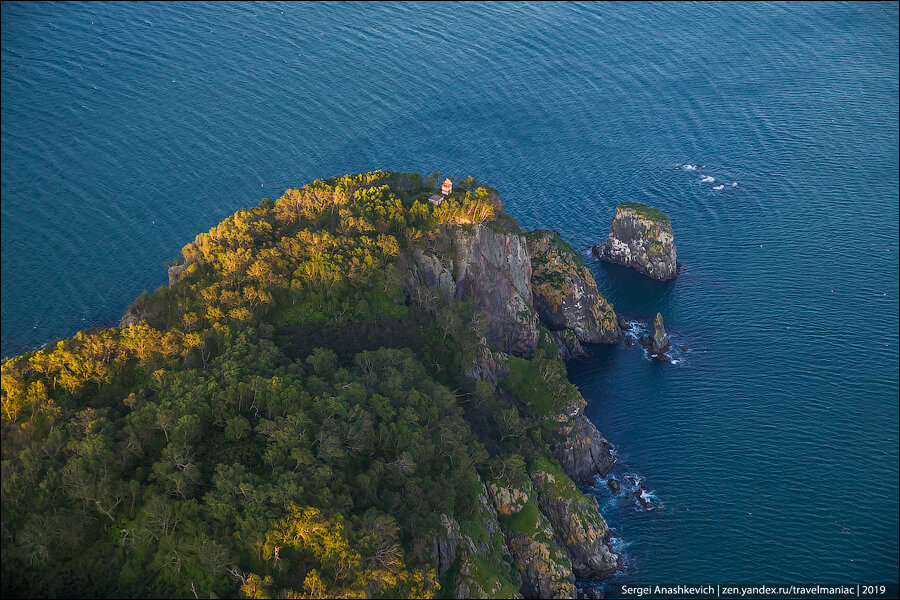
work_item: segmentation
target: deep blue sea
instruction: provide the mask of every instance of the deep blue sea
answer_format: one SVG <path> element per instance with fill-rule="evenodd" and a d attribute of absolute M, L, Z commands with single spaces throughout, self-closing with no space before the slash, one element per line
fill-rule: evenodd
<path fill-rule="evenodd" d="M 411 4 L 124 4 L 2 3 L 2 355 L 14 354 L 89 326 L 114 324 L 139 292 L 167 283 L 164 264 L 195 236 L 237 210 L 317 178 L 381 168 L 473 176 L 496 187 L 523 226 L 558 229 L 595 268 L 599 285 L 621 314 L 641 325 L 661 311 L 675 345 L 675 364 L 652 363 L 637 346 L 601 349 L 569 370 L 589 402 L 588 414 L 618 449 L 617 477 L 640 478 L 655 501 L 651 510 L 598 489 L 597 495 L 629 567 L 619 580 L 634 583 L 896 583 L 898 579 L 898 9 L 897 3 Z M 589 245 L 605 239 L 615 203 L 627 200 L 650 203 L 670 215 L 684 272 L 672 283 L 657 283 L 590 258 Z"/>

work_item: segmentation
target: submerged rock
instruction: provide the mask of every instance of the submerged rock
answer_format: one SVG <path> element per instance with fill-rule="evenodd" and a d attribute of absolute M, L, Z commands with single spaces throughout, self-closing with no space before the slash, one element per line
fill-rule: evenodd
<path fill-rule="evenodd" d="M 551 331 L 568 330 L 573 331 L 580 342 L 600 344 L 614 344 L 622 340 L 623 335 L 618 325 L 618 320 L 612 306 L 599 292 L 592 273 L 581 257 L 561 237 L 557 231 L 538 230 L 527 233 L 526 237 L 532 268 L 531 283 L 534 305 L 542 321 Z"/>
<path fill-rule="evenodd" d="M 620 482 L 616 479 L 611 476 L 607 481 L 607 485 L 610 490 L 613 494 L 617 494 L 620 490 L 621 486 Z"/>
<path fill-rule="evenodd" d="M 678 273 L 678 266 L 672 228 L 667 216 L 656 209 L 639 203 L 627 202 L 617 205 L 614 219 L 611 223 L 608 238 L 604 243 L 595 245 L 593 249 L 594 255 L 601 260 L 631 267 L 652 278 L 660 280 L 667 280 L 675 277 Z"/>
<path fill-rule="evenodd" d="M 642 482 L 638 482 L 637 487 L 634 492 L 634 497 L 638 502 L 644 509 L 648 509 L 654 507 L 647 493 L 646 487 Z"/>

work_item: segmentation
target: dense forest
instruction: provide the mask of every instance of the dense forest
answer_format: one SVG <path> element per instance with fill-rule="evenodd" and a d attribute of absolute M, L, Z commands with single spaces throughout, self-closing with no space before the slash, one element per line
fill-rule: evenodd
<path fill-rule="evenodd" d="M 506 597 L 530 590 L 515 540 L 550 530 L 546 544 L 568 564 L 566 547 L 544 518 L 552 496 L 585 501 L 554 456 L 556 413 L 583 402 L 557 358 L 557 346 L 542 325 L 538 347 L 526 355 L 508 358 L 502 382 L 473 377 L 471 365 L 480 355 L 503 348 L 484 346 L 488 318 L 470 304 L 408 285 L 408 257 L 414 248 L 430 248 L 442 229 L 482 226 L 496 232 L 522 232 L 504 212 L 496 191 L 465 177 L 440 207 L 427 203 L 441 177 L 380 171 L 320 180 L 240 211 L 186 245 L 170 273 L 170 285 L 140 296 L 117 327 L 85 331 L 24 355 L 4 359 L 2 366 L 2 592 L 4 596 L 175 597 L 448 597 L 462 592 Z M 486 510 L 485 496 L 506 485 L 533 490 L 523 506 L 508 515 L 497 501 Z M 448 534 L 454 541 L 450 561 L 440 558 Z"/>

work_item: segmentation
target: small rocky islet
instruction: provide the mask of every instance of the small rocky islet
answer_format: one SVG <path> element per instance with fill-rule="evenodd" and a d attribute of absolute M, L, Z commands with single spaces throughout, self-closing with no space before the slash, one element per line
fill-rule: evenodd
<path fill-rule="evenodd" d="M 668 217 L 658 209 L 635 202 L 623 202 L 616 206 L 615 215 L 611 223 L 607 240 L 594 246 L 592 252 L 599 260 L 630 267 L 649 277 L 662 281 L 670 280 L 678 275 L 680 265 L 677 260 L 672 227 Z"/>

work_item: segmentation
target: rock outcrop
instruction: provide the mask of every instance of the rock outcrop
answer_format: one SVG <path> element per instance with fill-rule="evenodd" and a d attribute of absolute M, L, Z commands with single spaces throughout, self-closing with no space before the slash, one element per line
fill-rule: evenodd
<path fill-rule="evenodd" d="M 481 380 L 486 381 L 496 387 L 509 372 L 508 365 L 509 355 L 500 351 L 495 352 L 491 351 L 484 336 L 479 341 L 476 357 L 469 368 L 465 370 L 465 374 L 475 380 Z"/>
<path fill-rule="evenodd" d="M 428 288 L 437 290 L 445 300 L 466 300 L 471 302 L 474 309 L 485 311 L 488 320 L 487 337 L 489 341 L 497 342 L 509 353 L 520 356 L 528 355 L 538 343 L 538 316 L 532 305 L 531 282 L 532 268 L 524 236 L 514 233 L 500 233 L 481 225 L 444 227 L 432 241 L 429 249 L 413 248 L 411 252 L 413 264 L 409 272 L 408 286 L 413 294 L 423 294 Z"/>
<path fill-rule="evenodd" d="M 538 505 L 553 527 L 558 540 L 563 544 L 570 558 L 574 574 L 584 578 L 600 578 L 607 577 L 618 571 L 621 565 L 620 557 L 609 548 L 609 529 L 599 510 L 597 500 L 580 492 L 568 477 L 549 461 L 542 461 L 532 467 L 530 475 L 538 497 Z"/>
<path fill-rule="evenodd" d="M 593 484 L 595 476 L 605 476 L 614 464 L 615 460 L 611 452 L 612 446 L 600 433 L 594 425 L 584 414 L 582 408 L 576 406 L 570 414 L 564 415 L 558 430 L 559 440 L 553 447 L 554 454 L 567 475 L 577 484 L 587 486 Z"/>
<path fill-rule="evenodd" d="M 654 322 L 654 329 L 652 335 L 646 332 L 642 334 L 639 340 L 642 345 L 649 349 L 650 353 L 655 357 L 661 359 L 667 359 L 664 353 L 670 349 L 670 341 L 664 327 L 663 319 L 661 313 L 657 313 Z"/>
<path fill-rule="evenodd" d="M 452 566 L 456 559 L 456 552 L 460 537 L 460 530 L 458 522 L 444 514 L 441 514 L 441 523 L 444 530 L 443 534 L 435 538 L 432 552 L 436 560 L 436 572 L 439 578 Z"/>
<path fill-rule="evenodd" d="M 577 357 L 586 355 L 587 353 L 580 343 L 575 333 L 567 329 L 550 332 L 554 343 L 556 345 L 559 359 L 565 362 Z"/>
<path fill-rule="evenodd" d="M 460 524 L 442 514 L 442 523 L 446 533 L 434 542 L 439 577 L 444 575 L 455 563 L 459 570 L 450 581 L 452 598 L 521 598 L 519 591 L 522 584 L 521 578 L 506 543 L 495 508 L 483 484 L 479 481 L 475 489 L 476 509 L 468 519 Z"/>
<path fill-rule="evenodd" d="M 551 523 L 538 507 L 536 496 L 530 480 L 526 475 L 512 478 L 504 482 L 490 482 L 487 487 L 490 492 L 497 510 L 509 550 L 522 577 L 522 594 L 529 598 L 576 598 L 577 591 L 571 562 L 566 552 L 559 544 Z"/>
<path fill-rule="evenodd" d="M 531 284 L 535 307 L 543 323 L 552 331 L 567 329 L 573 331 L 580 342 L 614 344 L 622 340 L 623 335 L 618 326 L 617 318 L 612 306 L 599 292 L 592 273 L 581 257 L 560 236 L 556 231 L 537 230 L 527 233 L 526 238 L 532 267 Z"/>
<path fill-rule="evenodd" d="M 678 273 L 678 266 L 672 228 L 667 216 L 654 208 L 633 202 L 626 202 L 617 205 L 614 219 L 610 226 L 608 239 L 604 243 L 593 246 L 593 253 L 598 259 L 631 267 L 652 278 L 660 280 L 667 280 L 675 277 Z"/>
<path fill-rule="evenodd" d="M 654 331 L 650 347 L 651 353 L 657 355 L 661 355 L 667 351 L 670 347 L 670 342 L 664 326 L 662 314 L 657 312 L 654 323 Z"/>
<path fill-rule="evenodd" d="M 170 266 L 168 269 L 168 273 L 169 285 L 171 287 L 180 280 L 181 277 L 184 270 L 189 266 L 190 262 L 183 262 L 182 264 Z"/>

